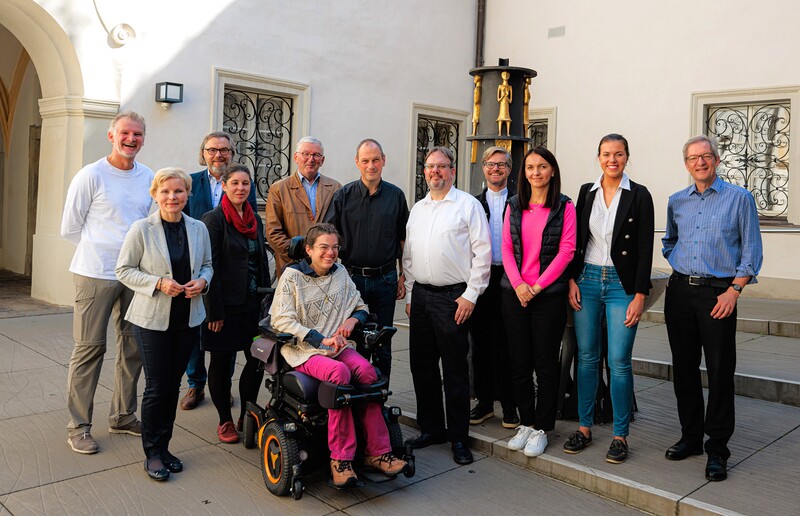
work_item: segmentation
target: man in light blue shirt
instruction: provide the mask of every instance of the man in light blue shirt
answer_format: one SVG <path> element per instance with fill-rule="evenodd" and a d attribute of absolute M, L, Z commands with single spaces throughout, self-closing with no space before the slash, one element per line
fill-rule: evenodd
<path fill-rule="evenodd" d="M 669 197 L 666 228 L 662 252 L 674 270 L 667 287 L 664 312 L 673 360 L 674 386 L 682 432 L 681 440 L 666 451 L 666 459 L 683 460 L 689 456 L 702 454 L 704 433 L 709 436 L 704 445 L 708 458 L 705 472 L 707 480 L 720 481 L 727 479 L 728 442 L 733 433 L 735 420 L 734 403 L 736 304 L 743 287 L 755 282 L 763 261 L 758 215 L 753 197 L 747 189 L 722 181 L 715 172 L 720 160 L 716 142 L 702 135 L 688 140 L 683 151 L 685 165 L 695 183 Z M 705 355 L 708 378 L 708 406 L 704 409 L 700 370 L 701 354 Z"/>

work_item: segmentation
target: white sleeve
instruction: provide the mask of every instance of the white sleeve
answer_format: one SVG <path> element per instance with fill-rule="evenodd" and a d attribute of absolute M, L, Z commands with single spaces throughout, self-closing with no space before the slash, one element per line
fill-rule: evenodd
<path fill-rule="evenodd" d="M 76 245 L 80 243 L 82 231 L 85 221 L 85 219 L 91 205 L 94 194 L 94 187 L 90 179 L 88 174 L 83 171 L 79 171 L 69 186 L 65 202 L 60 233 L 62 237 L 70 241 Z"/>

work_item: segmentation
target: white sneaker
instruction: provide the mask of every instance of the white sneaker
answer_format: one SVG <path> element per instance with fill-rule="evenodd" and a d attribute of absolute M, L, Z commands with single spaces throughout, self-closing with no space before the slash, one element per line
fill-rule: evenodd
<path fill-rule="evenodd" d="M 525 446 L 530 436 L 534 432 L 534 428 L 522 425 L 517 428 L 517 435 L 510 439 L 507 445 L 510 450 L 522 450 Z"/>
<path fill-rule="evenodd" d="M 535 457 L 541 455 L 544 451 L 548 443 L 548 440 L 546 434 L 543 430 L 533 430 L 530 435 L 524 448 L 524 454 L 529 457 Z"/>

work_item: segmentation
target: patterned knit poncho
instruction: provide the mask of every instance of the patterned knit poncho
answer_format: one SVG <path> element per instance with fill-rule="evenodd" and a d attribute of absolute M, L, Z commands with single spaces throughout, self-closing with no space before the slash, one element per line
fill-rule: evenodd
<path fill-rule="evenodd" d="M 333 272 L 321 277 L 307 275 L 292 266 L 286 268 L 280 278 L 270 311 L 272 328 L 278 332 L 290 333 L 296 337 L 296 343 L 292 345 L 284 345 L 280 351 L 291 368 L 299 366 L 315 354 L 322 354 L 322 350 L 316 348 L 303 340 L 312 329 L 329 338 L 345 320 L 358 310 L 368 311 L 368 307 L 363 301 L 355 285 L 344 267 L 336 266 Z M 352 341 L 348 341 L 349 347 L 356 347 Z"/>

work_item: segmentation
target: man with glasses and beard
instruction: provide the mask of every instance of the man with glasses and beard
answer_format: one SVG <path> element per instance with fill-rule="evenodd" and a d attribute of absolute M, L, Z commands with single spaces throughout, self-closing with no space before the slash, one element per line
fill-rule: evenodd
<path fill-rule="evenodd" d="M 221 131 L 214 131 L 205 136 L 200 147 L 199 164 L 208 167 L 198 172 L 191 174 L 192 184 L 192 191 L 183 211 L 191 217 L 198 220 L 207 212 L 211 211 L 219 205 L 223 194 L 221 177 L 224 168 L 231 163 L 235 155 L 235 147 L 231 137 L 228 133 Z M 181 409 L 186 410 L 194 409 L 205 397 L 204 387 L 206 383 L 207 375 L 204 355 L 199 340 L 191 355 L 186 371 L 189 389 L 180 402 Z M 248 201 L 254 211 L 258 211 L 255 188 L 251 188 Z M 232 375 L 235 360 L 232 366 Z"/>

